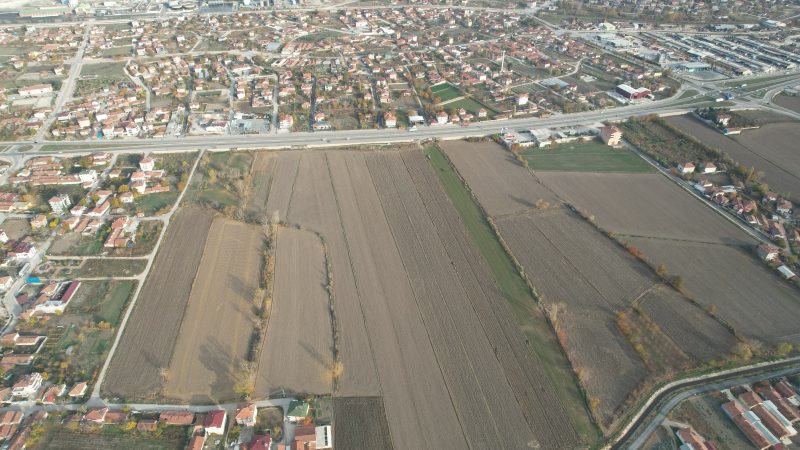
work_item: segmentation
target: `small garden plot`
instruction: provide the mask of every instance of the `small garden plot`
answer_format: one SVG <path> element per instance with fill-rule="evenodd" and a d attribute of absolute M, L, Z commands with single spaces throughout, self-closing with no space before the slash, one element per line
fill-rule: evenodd
<path fill-rule="evenodd" d="M 168 427 L 153 433 L 126 429 L 126 425 L 82 426 L 74 422 L 61 425 L 54 420 L 47 423 L 28 440 L 32 448 L 40 450 L 82 450 L 92 448 L 97 449 L 104 448 L 120 450 L 163 450 L 172 449 L 179 450 L 185 448 L 188 435 L 183 427 Z"/>
<path fill-rule="evenodd" d="M 115 333 L 115 329 L 136 285 L 136 281 L 84 281 L 81 285 L 63 315 L 45 315 L 20 326 L 21 332 L 43 335 L 47 336 L 47 340 L 43 346 L 33 364 L 33 370 L 46 374 L 49 380 L 57 383 L 64 382 L 69 384 L 80 381 L 92 381 L 97 375 L 111 345 Z"/>
<path fill-rule="evenodd" d="M 646 153 L 661 164 L 670 167 L 680 163 L 695 161 L 715 161 L 721 157 L 720 153 L 707 147 L 699 142 L 688 137 L 662 119 L 658 118 L 630 120 L 620 124 L 625 139 Z"/>
<path fill-rule="evenodd" d="M 444 102 L 450 101 L 458 98 L 463 97 L 463 93 L 459 91 L 456 87 L 448 83 L 444 83 L 436 85 L 430 87 L 433 102 L 438 104 Z"/>
<path fill-rule="evenodd" d="M 638 173 L 655 172 L 654 168 L 640 157 L 626 149 L 618 149 L 608 146 L 596 141 L 587 141 L 559 145 L 545 148 L 534 148 L 523 152 L 523 156 L 535 171 L 568 171 L 591 172 L 629 172 Z"/>
<path fill-rule="evenodd" d="M 74 95 L 78 97 L 104 90 L 110 86 L 114 86 L 118 83 L 124 81 L 129 81 L 129 77 L 125 73 L 126 62 L 120 62 L 118 63 L 104 63 L 83 65 L 80 75 L 80 79 L 76 82 Z"/>

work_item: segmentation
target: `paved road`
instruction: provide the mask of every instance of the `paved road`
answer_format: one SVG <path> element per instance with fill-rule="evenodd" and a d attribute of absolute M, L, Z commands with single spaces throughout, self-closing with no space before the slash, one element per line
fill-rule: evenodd
<path fill-rule="evenodd" d="M 608 120 L 622 120 L 630 117 L 657 113 L 664 114 L 676 114 L 691 111 L 685 106 L 672 106 L 676 99 L 659 100 L 605 110 L 557 115 L 547 118 L 527 118 L 489 121 L 474 123 L 466 127 L 458 126 L 452 124 L 422 127 L 413 132 L 394 129 L 382 129 L 281 133 L 274 135 L 237 135 L 170 137 L 159 139 L 134 139 L 109 141 L 104 151 L 116 152 L 152 150 L 166 151 L 226 148 L 282 148 L 296 146 L 350 145 L 405 142 L 435 138 L 442 139 L 459 139 L 467 137 L 476 137 L 499 133 L 502 128 L 516 129 L 570 126 L 595 123 Z M 107 143 L 102 141 L 59 141 L 47 144 L 59 147 L 58 152 L 32 151 L 21 153 L 11 150 L 1 154 L 6 157 L 27 156 L 43 153 L 49 154 L 68 153 L 88 153 L 91 145 L 99 146 Z M 23 141 L 15 144 L 36 144 Z M 0 145 L 13 143 L 0 142 Z"/>
<path fill-rule="evenodd" d="M 659 392 L 652 396 L 617 442 L 607 447 L 616 450 L 626 449 L 631 450 L 637 450 L 641 448 L 646 440 L 664 420 L 670 411 L 676 407 L 679 403 L 693 396 L 729 388 L 734 386 L 754 383 L 761 380 L 784 377 L 793 374 L 800 373 L 800 357 L 796 357 L 780 362 L 761 363 L 751 366 L 711 374 L 669 384 Z M 668 398 L 667 402 L 657 406 L 657 412 L 653 415 L 653 406 Z"/>
<path fill-rule="evenodd" d="M 82 42 L 74 58 L 70 62 L 70 70 L 67 78 L 63 83 L 57 97 L 51 113 L 37 132 L 34 141 L 42 140 L 49 129 L 64 106 L 73 96 L 76 80 L 80 75 L 84 61 L 84 53 L 89 40 L 92 25 L 90 21 L 86 26 Z"/>

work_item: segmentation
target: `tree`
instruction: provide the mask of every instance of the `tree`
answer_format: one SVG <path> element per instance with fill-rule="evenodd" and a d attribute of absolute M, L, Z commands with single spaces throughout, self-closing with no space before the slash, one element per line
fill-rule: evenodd
<path fill-rule="evenodd" d="M 668 273 L 666 265 L 662 264 L 659 264 L 656 270 L 657 274 L 662 277 L 665 277 Z"/>
<path fill-rule="evenodd" d="M 684 286 L 684 281 L 682 277 L 680 276 L 675 276 L 670 280 L 670 284 L 676 289 L 678 290 L 682 290 Z"/>
<path fill-rule="evenodd" d="M 739 342 L 734 350 L 734 354 L 743 361 L 749 361 L 753 356 L 753 349 L 751 345 L 744 342 Z"/>
<path fill-rule="evenodd" d="M 794 347 L 791 343 L 783 343 L 778 346 L 777 351 L 779 355 L 785 356 L 789 354 L 793 351 Z"/>

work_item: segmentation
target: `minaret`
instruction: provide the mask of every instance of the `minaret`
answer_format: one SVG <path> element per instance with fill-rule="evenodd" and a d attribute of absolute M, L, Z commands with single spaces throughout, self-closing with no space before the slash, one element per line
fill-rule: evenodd
<path fill-rule="evenodd" d="M 506 52 L 507 51 L 503 50 L 501 61 L 501 73 L 505 73 L 505 56 Z"/>

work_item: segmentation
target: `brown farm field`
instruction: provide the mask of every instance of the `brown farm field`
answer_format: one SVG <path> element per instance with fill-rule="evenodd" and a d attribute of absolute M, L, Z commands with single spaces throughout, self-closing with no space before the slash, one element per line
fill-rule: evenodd
<path fill-rule="evenodd" d="M 800 96 L 778 95 L 772 100 L 778 105 L 796 112 L 800 113 Z"/>
<path fill-rule="evenodd" d="M 267 215 L 317 233 L 324 239 L 332 268 L 337 346 L 341 371 L 334 394 L 338 400 L 345 397 L 381 396 L 395 448 L 483 448 L 493 445 L 521 448 L 538 441 L 542 448 L 574 448 L 577 437 L 544 376 L 535 355 L 517 326 L 509 321 L 507 309 L 494 314 L 487 305 L 503 305 L 486 264 L 471 260 L 480 257 L 471 240 L 457 241 L 450 236 L 467 236 L 439 181 L 421 151 L 338 151 L 278 152 L 266 208 Z M 308 358 L 306 349 L 300 349 L 297 358 Z"/>
<path fill-rule="evenodd" d="M 785 342 L 797 344 L 800 340 L 797 324 L 800 319 L 800 296 L 797 289 L 784 281 L 744 249 L 722 245 L 683 242 L 646 238 L 629 238 L 630 243 L 641 250 L 654 265 L 664 264 L 671 275 L 680 275 L 685 281 L 685 291 L 706 309 L 713 305 L 718 315 L 734 326 L 738 333 L 756 342 L 760 342 L 772 347 Z"/>
<path fill-rule="evenodd" d="M 682 351 L 699 361 L 721 360 L 727 357 L 738 341 L 725 326 L 697 306 L 689 302 L 674 290 L 663 286 L 649 292 L 639 300 L 638 304 L 640 309 L 650 317 L 666 335 L 670 337 Z"/>
<path fill-rule="evenodd" d="M 543 183 L 554 190 L 561 198 L 586 214 L 595 216 L 596 223 L 604 229 L 617 235 L 657 237 L 667 239 L 725 243 L 739 245 L 749 245 L 755 242 L 732 224 L 720 217 L 710 208 L 688 194 L 664 176 L 658 174 L 550 173 L 541 173 L 537 176 Z"/>
<path fill-rule="evenodd" d="M 266 397 L 275 390 L 283 389 L 287 392 L 325 394 L 333 393 L 333 341 L 330 306 L 327 285 L 326 255 L 320 238 L 312 232 L 279 226 L 276 243 L 275 282 L 267 331 L 260 357 L 259 369 L 255 386 L 256 396 Z M 288 360 L 283 358 L 286 354 L 298 355 Z"/>
<path fill-rule="evenodd" d="M 259 152 L 255 156 L 251 170 L 251 180 L 250 185 L 247 190 L 247 199 L 246 206 L 247 210 L 252 211 L 257 214 L 262 214 L 266 207 L 276 163 L 276 159 L 273 152 Z"/>
<path fill-rule="evenodd" d="M 605 427 L 612 425 L 619 408 L 626 401 L 628 396 L 646 377 L 647 370 L 624 336 L 614 325 L 615 315 L 657 282 L 648 269 L 571 212 L 563 209 L 558 209 L 529 215 L 506 218 L 498 221 L 498 227 L 513 254 L 520 263 L 545 304 L 559 308 L 557 326 L 562 336 L 562 342 L 589 396 L 599 402 L 594 412 Z"/>
<path fill-rule="evenodd" d="M 159 392 L 162 382 L 162 369 L 166 369 L 169 365 L 196 272 L 201 259 L 204 245 L 212 220 L 211 214 L 200 210 L 187 208 L 179 211 L 172 220 L 164 238 L 164 246 L 159 249 L 148 277 L 143 286 L 110 364 L 105 381 L 101 389 L 105 397 L 144 398 L 154 398 Z"/>
<path fill-rule="evenodd" d="M 333 426 L 335 447 L 340 450 L 350 450 L 373 449 L 392 450 L 392 439 L 383 406 L 383 400 L 379 397 L 352 397 L 348 398 L 334 398 L 333 403 L 334 419 Z"/>
<path fill-rule="evenodd" d="M 184 402 L 207 404 L 235 400 L 236 394 L 233 389 L 243 362 L 248 356 L 249 344 L 257 318 L 254 305 L 255 292 L 259 285 L 263 265 L 264 243 L 264 232 L 260 227 L 217 217 L 212 223 L 191 292 L 171 359 L 163 393 L 164 397 Z"/>
<path fill-rule="evenodd" d="M 666 120 L 671 124 L 710 147 L 719 149 L 725 152 L 738 163 L 755 169 L 764 173 L 763 180 L 776 192 L 788 194 L 800 194 L 800 153 L 797 149 L 797 143 L 800 139 L 800 123 L 794 122 L 767 124 L 758 129 L 743 131 L 741 135 L 725 136 L 691 116 L 690 115 L 672 117 Z"/>
<path fill-rule="evenodd" d="M 530 173 L 515 160 L 512 154 L 493 143 L 472 143 L 464 141 L 447 141 L 439 144 L 480 201 L 483 207 L 490 216 L 496 216 L 514 213 L 534 208 L 539 199 L 552 203 L 557 199 L 549 189 L 530 177 Z"/>

